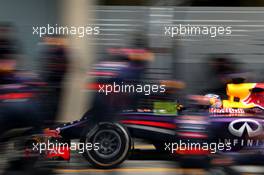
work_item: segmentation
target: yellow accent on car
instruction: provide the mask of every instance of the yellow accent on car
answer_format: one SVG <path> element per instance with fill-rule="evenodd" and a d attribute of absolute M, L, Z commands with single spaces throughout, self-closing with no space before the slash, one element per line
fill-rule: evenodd
<path fill-rule="evenodd" d="M 253 108 L 255 105 L 253 103 L 247 104 L 243 102 L 250 94 L 251 92 L 250 90 L 256 86 L 256 83 L 243 83 L 239 84 L 228 84 L 227 87 L 226 91 L 229 98 L 227 99 L 229 100 L 223 100 L 223 107 L 226 108 Z"/>

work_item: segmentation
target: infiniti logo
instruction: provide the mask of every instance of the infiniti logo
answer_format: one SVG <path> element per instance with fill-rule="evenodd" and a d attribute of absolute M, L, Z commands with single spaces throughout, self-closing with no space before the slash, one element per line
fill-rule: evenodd
<path fill-rule="evenodd" d="M 262 133 L 263 129 L 263 128 L 259 122 L 252 119 L 237 119 L 239 120 L 235 120 L 230 123 L 228 128 L 231 133 L 236 136 L 241 137 L 246 130 L 249 137 L 253 137 L 258 135 Z M 236 124 L 243 124 L 237 129 L 233 126 Z"/>

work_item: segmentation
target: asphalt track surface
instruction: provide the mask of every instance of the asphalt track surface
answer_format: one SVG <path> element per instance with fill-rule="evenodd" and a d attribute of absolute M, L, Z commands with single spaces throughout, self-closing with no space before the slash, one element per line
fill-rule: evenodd
<path fill-rule="evenodd" d="M 91 175 L 95 174 L 102 175 L 264 175 L 264 165 L 243 165 L 222 166 L 218 166 L 206 168 L 200 168 L 195 165 L 191 166 L 187 168 L 183 168 L 179 163 L 172 158 L 167 156 L 163 154 L 157 153 L 152 145 L 141 144 L 136 146 L 136 151 L 134 151 L 132 155 L 118 168 L 105 170 L 92 168 L 80 155 L 75 154 L 70 162 L 59 162 L 54 169 L 54 173 L 59 174 L 71 175 L 75 174 L 79 175 L 86 174 Z"/>
<path fill-rule="evenodd" d="M 41 169 L 49 167 L 49 169 L 52 169 L 52 174 L 69 175 L 84 175 L 82 174 L 91 175 L 97 174 L 100 175 L 264 175 L 264 165 L 247 165 L 225 166 L 227 167 L 219 166 L 206 168 L 202 168 L 192 167 L 184 168 L 180 166 L 179 162 L 176 161 L 162 154 L 158 154 L 151 145 L 143 145 L 145 144 L 135 147 L 137 148 L 130 157 L 128 161 L 127 159 L 119 168 L 105 170 L 92 168 L 86 160 L 82 156 L 77 153 L 73 154 L 70 161 L 48 161 L 41 163 L 37 165 L 36 169 Z M 13 174 L 24 174 L 15 172 Z M 41 173 L 37 174 L 41 175 Z"/>

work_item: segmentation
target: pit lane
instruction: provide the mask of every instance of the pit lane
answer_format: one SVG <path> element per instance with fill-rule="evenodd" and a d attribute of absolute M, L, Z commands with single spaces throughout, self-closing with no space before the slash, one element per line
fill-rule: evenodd
<path fill-rule="evenodd" d="M 218 166 L 206 168 L 198 168 L 194 165 L 187 168 L 181 167 L 179 163 L 171 158 L 165 154 L 157 153 L 154 147 L 150 144 L 140 143 L 135 146 L 135 151 L 130 155 L 128 160 L 123 163 L 120 167 L 113 169 L 109 169 L 105 170 L 92 168 L 89 164 L 81 155 L 77 153 L 73 153 L 70 161 L 45 161 L 38 163 L 35 169 L 39 171 L 38 173 L 33 173 L 40 175 L 43 169 L 48 169 L 52 172 L 42 174 L 50 174 L 71 175 L 75 174 L 79 175 L 83 174 L 114 175 L 124 174 L 125 175 L 143 175 L 147 174 L 160 175 L 172 175 L 170 174 L 177 175 L 264 175 L 264 167 L 260 165 L 242 165 L 222 166 Z M 23 174 L 25 172 L 19 172 L 14 169 L 7 174 Z M 0 165 L 4 162 L 0 159 Z"/>
<path fill-rule="evenodd" d="M 156 149 L 150 144 L 142 143 L 138 143 L 135 147 L 135 151 L 130 155 L 128 160 L 126 161 L 118 168 L 105 170 L 92 168 L 81 156 L 77 154 L 73 154 L 70 162 L 59 162 L 54 169 L 54 172 L 58 174 L 70 175 L 75 174 L 100 174 L 108 175 L 117 174 L 134 175 L 143 174 L 164 175 L 162 174 L 171 175 L 169 174 L 178 175 L 240 175 L 264 175 L 264 167 L 260 165 L 242 165 L 222 166 L 218 166 L 206 168 L 197 168 L 196 165 L 185 168 L 181 167 L 180 164 L 171 157 L 161 153 L 157 153 Z"/>

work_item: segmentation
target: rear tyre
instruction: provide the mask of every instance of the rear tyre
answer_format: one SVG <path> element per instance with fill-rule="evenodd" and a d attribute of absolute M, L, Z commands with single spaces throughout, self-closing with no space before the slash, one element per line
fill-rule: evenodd
<path fill-rule="evenodd" d="M 95 146 L 94 147 L 91 151 L 87 150 L 83 153 L 83 155 L 89 162 L 93 166 L 97 168 L 101 168 L 105 169 L 109 168 L 113 168 L 117 166 L 123 162 L 127 157 L 131 147 L 131 140 L 130 136 L 128 132 L 124 127 L 119 124 L 115 123 L 104 123 L 98 125 L 90 131 L 86 132 L 85 136 L 81 138 L 81 143 L 82 141 L 85 145 L 90 143 Z"/>

